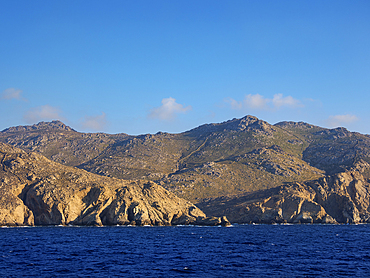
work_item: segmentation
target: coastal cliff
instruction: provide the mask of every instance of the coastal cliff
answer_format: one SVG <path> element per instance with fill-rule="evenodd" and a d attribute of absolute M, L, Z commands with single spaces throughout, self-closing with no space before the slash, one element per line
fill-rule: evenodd
<path fill-rule="evenodd" d="M 26 152 L 6 144 L 0 143 L 0 225 L 4 226 L 61 225 L 184 225 L 188 224 L 205 225 L 227 225 L 228 221 L 224 218 L 219 217 L 207 218 L 205 214 L 190 202 L 178 197 L 151 181 L 128 181 L 96 175 L 77 168 L 65 166 L 51 161 L 39 154 Z"/>
<path fill-rule="evenodd" d="M 328 129 L 301 122 L 282 122 L 272 125 L 253 116 L 248 115 L 243 118 L 203 125 L 185 132 L 174 134 L 160 132 L 135 136 L 126 134 L 81 133 L 59 121 L 43 122 L 30 126 L 10 127 L 0 132 L 3 152 L 1 163 L 0 183 L 3 193 L 0 198 L 3 207 L 5 223 L 13 223 L 9 215 L 19 215 L 24 219 L 20 223 L 40 225 L 51 223 L 86 225 L 112 225 L 126 223 L 140 225 L 164 225 L 184 223 L 199 223 L 199 219 L 209 224 L 222 222 L 220 217 L 226 215 L 231 222 L 242 223 L 368 223 L 370 171 L 370 135 L 351 132 L 343 128 Z M 197 206 L 209 216 L 216 217 L 212 220 L 198 214 Z M 156 198 L 174 201 L 157 201 Z"/>
<path fill-rule="evenodd" d="M 275 223 L 320 223 L 324 224 L 345 223 L 355 224 L 358 223 L 370 223 L 370 183 L 369 179 L 365 177 L 365 172 L 370 169 L 370 165 L 364 161 L 360 161 L 352 168 L 346 171 L 332 175 L 329 175 L 313 181 L 287 183 L 281 186 L 275 188 L 254 192 L 243 196 L 231 197 L 226 197 L 208 200 L 197 205 L 206 213 L 211 211 L 216 215 L 223 212 L 231 222 L 242 223 L 264 223 L 268 224 Z"/>

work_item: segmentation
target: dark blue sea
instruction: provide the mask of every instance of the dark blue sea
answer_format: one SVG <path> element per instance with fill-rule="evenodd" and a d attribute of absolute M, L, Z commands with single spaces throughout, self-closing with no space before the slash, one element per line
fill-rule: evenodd
<path fill-rule="evenodd" d="M 43 277 L 318 277 L 370 277 L 370 225 L 236 225 L 229 227 L 199 227 L 189 226 L 167 227 L 40 227 L 6 228 L 0 229 L 0 277 L 28 277 L 32 276 Z"/>

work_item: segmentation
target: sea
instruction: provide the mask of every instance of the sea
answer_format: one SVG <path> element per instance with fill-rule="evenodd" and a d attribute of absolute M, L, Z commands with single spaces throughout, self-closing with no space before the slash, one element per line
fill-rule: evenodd
<path fill-rule="evenodd" d="M 135 227 L 125 226 L 103 227 L 16 227 L 0 229 L 0 277 L 370 277 L 370 225 L 234 225 L 226 227 L 177 226 L 173 227 Z"/>

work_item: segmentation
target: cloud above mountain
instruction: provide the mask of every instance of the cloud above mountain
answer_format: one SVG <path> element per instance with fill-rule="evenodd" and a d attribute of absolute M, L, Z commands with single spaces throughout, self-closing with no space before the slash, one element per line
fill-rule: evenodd
<path fill-rule="evenodd" d="M 326 124 L 331 128 L 338 127 L 353 123 L 359 120 L 359 119 L 357 116 L 349 114 L 344 114 L 346 115 L 339 115 L 331 116 L 326 120 Z"/>
<path fill-rule="evenodd" d="M 237 110 L 249 109 L 260 110 L 270 110 L 284 108 L 296 108 L 305 106 L 300 101 L 296 99 L 291 96 L 284 97 L 283 94 L 276 94 L 271 98 L 266 98 L 259 94 L 247 94 L 242 101 L 238 101 L 234 99 L 230 98 L 226 99 L 225 101 L 230 104 L 231 108 Z"/>
<path fill-rule="evenodd" d="M 174 120 L 179 113 L 185 113 L 191 110 L 193 108 L 190 106 L 183 106 L 183 105 L 176 102 L 176 99 L 170 97 L 168 98 L 163 98 L 161 102 L 161 106 L 151 109 L 150 113 L 148 115 L 149 118 L 162 120 L 171 121 L 169 120 Z"/>
<path fill-rule="evenodd" d="M 273 107 L 277 108 L 284 107 L 294 108 L 301 107 L 303 106 L 299 100 L 295 99 L 291 96 L 283 97 L 283 94 L 275 94 L 273 97 L 272 101 Z"/>
<path fill-rule="evenodd" d="M 40 121 L 58 120 L 62 120 L 63 122 L 64 118 L 61 115 L 61 111 L 59 108 L 48 105 L 45 105 L 41 106 L 35 107 L 26 112 L 26 113 L 23 117 L 23 118 L 26 122 L 30 124 L 39 122 Z"/>
<path fill-rule="evenodd" d="M 106 115 L 103 111 L 101 115 L 91 116 L 86 116 L 82 122 L 81 125 L 83 129 L 85 129 L 97 131 L 102 131 L 106 128 L 108 123 L 107 120 Z"/>

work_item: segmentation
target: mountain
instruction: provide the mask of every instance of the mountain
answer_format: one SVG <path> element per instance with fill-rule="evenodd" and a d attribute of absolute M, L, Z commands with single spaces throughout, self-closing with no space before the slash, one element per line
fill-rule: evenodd
<path fill-rule="evenodd" d="M 234 119 L 221 123 L 206 124 L 185 132 L 177 134 L 162 133 L 133 136 L 125 134 L 83 133 L 78 132 L 58 121 L 30 126 L 10 128 L 0 132 L 0 141 L 28 151 L 37 152 L 56 162 L 69 166 L 77 167 L 98 175 L 128 180 L 142 180 L 153 181 L 178 196 L 196 204 L 212 206 L 209 202 L 214 202 L 215 207 L 222 198 L 232 199 L 294 183 L 302 184 L 348 171 L 361 161 L 370 163 L 370 136 L 349 131 L 344 128 L 328 129 L 301 122 L 282 122 L 272 125 L 253 116 L 246 116 L 240 119 Z M 229 209 L 224 207 L 225 213 Z"/>
<path fill-rule="evenodd" d="M 328 174 L 332 174 L 340 172 L 353 166 L 354 164 L 362 159 L 370 163 L 370 136 L 354 132 L 350 132 L 346 129 L 342 127 L 331 129 L 327 129 L 300 122 L 301 123 L 287 122 L 282 122 L 275 125 L 298 136 L 308 143 L 308 147 L 302 152 L 302 159 L 313 166 L 323 170 Z"/>
<path fill-rule="evenodd" d="M 343 172 L 323 177 L 317 180 L 300 183 L 296 182 L 289 183 L 273 188 L 254 192 L 240 196 L 234 197 L 221 197 L 205 201 L 197 205 L 205 212 L 214 215 L 222 214 L 227 216 L 232 223 L 319 223 L 323 224 L 350 223 L 370 223 L 370 165 L 364 161 L 358 161 L 355 166 L 350 169 Z"/>
<path fill-rule="evenodd" d="M 97 156 L 108 146 L 117 141 L 123 140 L 129 136 L 125 134 L 111 135 L 100 133 L 91 134 L 78 132 L 59 121 L 54 121 L 48 123 L 42 122 L 38 124 L 30 126 L 23 126 L 13 127 L 3 130 L 0 134 L 0 141 L 20 148 L 25 150 L 34 151 L 42 154 L 52 160 L 70 166 L 76 166 Z"/>
<path fill-rule="evenodd" d="M 306 162 L 302 160 L 302 151 L 306 143 L 296 144 L 297 138 L 289 132 L 271 125 L 252 116 L 247 116 L 241 119 L 235 119 L 219 124 L 208 124 L 180 134 L 157 133 L 138 136 L 130 136 L 126 134 L 120 134 L 112 135 L 100 133 L 88 134 L 76 132 L 72 129 L 66 130 L 61 122 L 52 122 L 49 126 L 44 124 L 27 127 L 11 128 L 0 132 L 0 141 L 24 149 L 38 152 L 52 160 L 70 166 L 74 166 L 101 175 L 125 179 L 145 179 L 157 182 L 170 191 L 193 202 L 197 202 L 205 198 L 248 192 L 260 189 L 274 187 L 286 181 L 304 180 L 316 178 L 322 175 L 322 171 L 311 166 Z"/>
<path fill-rule="evenodd" d="M 0 142 L 0 225 L 12 226 L 25 225 L 29 226 L 36 225 L 168 225 L 190 224 L 205 225 L 228 225 L 226 218 L 206 218 L 205 214 L 190 202 L 177 197 L 160 186 L 150 181 L 127 181 L 96 175 L 77 168 L 62 165 L 51 161 L 39 154 L 27 152 Z"/>

